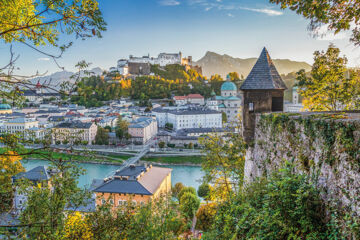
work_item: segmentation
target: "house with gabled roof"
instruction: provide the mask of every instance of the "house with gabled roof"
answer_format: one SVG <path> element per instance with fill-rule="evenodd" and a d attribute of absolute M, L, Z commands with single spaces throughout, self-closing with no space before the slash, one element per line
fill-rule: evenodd
<path fill-rule="evenodd" d="M 121 170 L 116 172 L 112 177 L 106 178 L 101 181 L 97 180 L 93 181 L 98 185 L 92 188 L 96 196 L 96 205 L 98 206 L 107 203 L 113 204 L 114 208 L 120 206 L 130 201 L 137 204 L 144 204 L 164 194 L 165 195 L 170 193 L 171 189 L 171 175 L 172 169 L 169 168 L 155 167 L 151 165 L 147 166 L 139 166 L 131 165 Z"/>

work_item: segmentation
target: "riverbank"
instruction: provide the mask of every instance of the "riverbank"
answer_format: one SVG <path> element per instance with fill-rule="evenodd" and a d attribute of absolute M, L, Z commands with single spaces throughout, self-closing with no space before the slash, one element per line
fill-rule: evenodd
<path fill-rule="evenodd" d="M 154 164 L 155 165 L 174 165 L 193 166 L 201 166 L 202 158 L 201 156 L 175 156 L 177 157 L 171 156 L 166 156 L 150 157 L 146 157 L 146 156 L 141 159 L 141 162 Z"/>

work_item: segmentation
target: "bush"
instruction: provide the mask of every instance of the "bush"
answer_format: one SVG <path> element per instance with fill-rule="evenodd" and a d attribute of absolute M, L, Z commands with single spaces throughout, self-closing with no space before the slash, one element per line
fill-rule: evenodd
<path fill-rule="evenodd" d="M 165 143 L 166 142 L 162 141 L 158 143 L 159 148 L 164 148 L 165 147 Z"/>
<path fill-rule="evenodd" d="M 175 144 L 171 144 L 169 143 L 168 142 L 167 147 L 171 148 L 175 148 Z"/>
<path fill-rule="evenodd" d="M 209 204 L 202 205 L 198 210 L 196 214 L 197 218 L 196 228 L 201 230 L 204 231 L 209 231 L 213 225 L 215 217 L 216 211 L 216 207 L 215 203 L 207 203 Z"/>
<path fill-rule="evenodd" d="M 173 188 L 172 186 L 172 191 L 173 197 L 178 198 L 178 195 L 184 187 L 184 185 L 180 182 L 179 182 L 175 184 Z"/>
<path fill-rule="evenodd" d="M 325 221 L 325 215 L 322 202 L 320 198 L 320 193 L 309 180 L 309 177 L 305 175 L 294 174 L 292 165 L 287 164 L 285 168 L 274 173 L 267 178 L 263 178 L 256 181 L 249 186 L 231 202 L 227 202 L 219 206 L 214 226 L 214 230 L 218 239 L 328 239 L 327 228 Z"/>
<path fill-rule="evenodd" d="M 180 200 L 184 194 L 188 192 L 192 194 L 196 195 L 196 192 L 195 188 L 191 187 L 183 187 L 179 193 L 178 192 L 178 196 L 179 202 Z"/>
<path fill-rule="evenodd" d="M 180 203 L 180 209 L 184 215 L 185 218 L 191 221 L 200 205 L 200 200 L 196 195 L 191 192 L 185 192 L 182 196 L 181 194 Z"/>
<path fill-rule="evenodd" d="M 199 187 L 197 191 L 198 196 L 204 198 L 205 200 L 209 200 L 210 198 L 210 189 L 211 191 L 210 185 L 206 183 L 202 183 Z"/>

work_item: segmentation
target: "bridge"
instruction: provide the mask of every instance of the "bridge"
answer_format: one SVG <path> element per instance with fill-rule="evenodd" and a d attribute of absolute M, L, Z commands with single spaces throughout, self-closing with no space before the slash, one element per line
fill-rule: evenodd
<path fill-rule="evenodd" d="M 120 171 L 131 165 L 136 163 L 150 151 L 150 145 L 147 145 L 145 148 L 134 156 L 126 160 L 120 167 L 120 168 L 114 171 L 110 172 L 107 176 L 108 177 L 110 177 L 114 175 L 115 173 Z"/>

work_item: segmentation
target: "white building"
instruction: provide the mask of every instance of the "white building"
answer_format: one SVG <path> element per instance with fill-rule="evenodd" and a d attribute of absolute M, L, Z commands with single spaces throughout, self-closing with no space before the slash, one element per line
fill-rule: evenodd
<path fill-rule="evenodd" d="M 155 115 L 157 119 L 159 127 L 165 127 L 166 123 L 169 123 L 173 125 L 174 130 L 189 128 L 222 128 L 222 116 L 221 112 L 220 112 L 206 108 L 201 108 L 197 107 L 195 108 L 191 108 L 171 110 L 160 108 L 153 109 L 153 115 Z"/>
<path fill-rule="evenodd" d="M 213 91 L 212 96 L 209 100 L 208 98 L 206 105 L 211 109 L 219 111 L 226 113 L 229 122 L 233 122 L 238 120 L 238 117 L 241 112 L 240 110 L 241 106 L 241 97 L 235 84 L 229 80 L 229 74 L 227 78 L 227 80 L 222 84 L 221 89 L 221 96 L 215 96 L 214 92 Z"/>
<path fill-rule="evenodd" d="M 32 140 L 42 140 L 50 132 L 49 128 L 40 127 L 39 125 L 39 121 L 33 118 L 27 118 L 22 117 L 18 118 L 12 119 L 4 123 L 0 131 L 4 133 L 15 134 L 16 134 L 25 138 L 25 139 Z"/>

